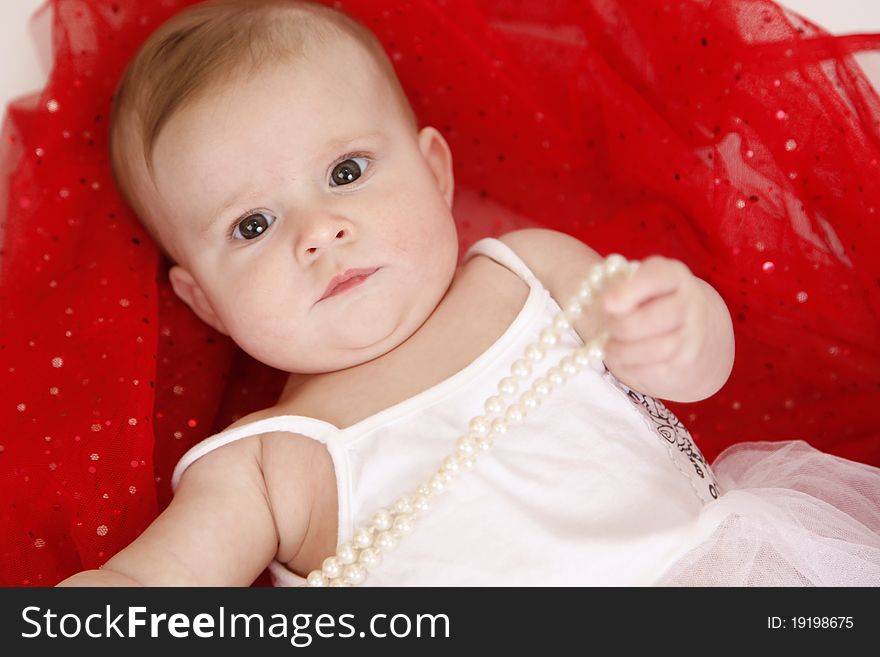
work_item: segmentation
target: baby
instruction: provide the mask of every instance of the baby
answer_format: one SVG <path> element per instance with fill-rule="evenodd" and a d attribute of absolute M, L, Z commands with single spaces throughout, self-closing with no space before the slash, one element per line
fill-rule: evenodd
<path fill-rule="evenodd" d="M 524 382 L 533 373 L 559 379 L 521 355 L 601 257 L 578 240 L 559 232 L 528 228 L 477 242 L 460 262 L 453 212 L 453 160 L 442 134 L 431 126 L 420 128 L 381 45 L 369 31 L 339 11 L 302 2 L 226 0 L 199 4 L 177 15 L 152 35 L 126 73 L 115 99 L 111 130 L 112 163 L 119 189 L 174 265 L 168 274 L 175 293 L 204 321 L 262 362 L 291 374 L 279 400 L 190 450 L 174 471 L 175 498 L 140 537 L 98 569 L 75 574 L 61 585 L 249 585 L 269 565 L 276 584 L 326 583 L 342 565 L 333 557 L 340 545 L 368 545 L 388 524 L 380 509 L 423 480 L 482 409 L 500 379 Z M 516 429 L 496 426 L 497 446 L 435 498 L 416 530 L 386 555 L 377 541 L 365 560 L 368 584 L 650 583 L 713 527 L 688 525 L 718 493 L 709 469 L 682 426 L 654 398 L 691 402 L 713 395 L 728 380 L 734 357 L 733 329 L 727 307 L 717 292 L 676 260 L 651 256 L 632 277 L 613 284 L 601 299 L 601 312 L 573 313 L 558 343 L 545 346 L 548 363 L 604 329 L 610 336 L 604 352 L 608 372 L 582 371 L 565 383 Z M 678 440 L 663 441 L 654 419 L 662 416 Z"/>

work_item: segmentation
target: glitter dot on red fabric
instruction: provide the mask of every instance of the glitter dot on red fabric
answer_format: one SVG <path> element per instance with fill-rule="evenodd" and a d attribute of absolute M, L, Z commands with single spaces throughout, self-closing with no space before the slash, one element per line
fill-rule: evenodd
<path fill-rule="evenodd" d="M 707 401 L 668 405 L 687 424 L 708 459 L 735 441 L 799 438 L 826 452 L 880 466 L 880 352 L 880 276 L 877 165 L 880 155 L 880 100 L 850 56 L 857 50 L 880 49 L 880 35 L 834 37 L 766 0 L 718 0 L 711 2 L 560 0 L 545 3 L 492 0 L 346 0 L 334 4 L 370 26 L 388 51 L 421 124 L 441 129 L 455 154 L 456 212 L 462 252 L 477 239 L 536 224 L 573 234 L 604 255 L 614 251 L 639 260 L 655 253 L 680 259 L 722 294 L 734 319 L 738 357 L 728 385 Z M 171 470 L 188 447 L 275 398 L 285 375 L 255 362 L 197 319 L 169 288 L 166 262 L 115 190 L 108 163 L 106 127 L 112 93 L 123 69 L 150 31 L 191 1 L 51 0 L 53 69 L 44 91 L 11 103 L 0 138 L 0 391 L 0 527 L 0 585 L 51 585 L 82 569 L 96 568 L 134 539 L 170 501 Z"/>

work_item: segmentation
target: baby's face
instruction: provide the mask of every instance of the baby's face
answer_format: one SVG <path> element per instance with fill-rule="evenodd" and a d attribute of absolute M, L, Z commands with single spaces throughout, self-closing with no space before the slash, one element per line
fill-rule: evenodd
<path fill-rule="evenodd" d="M 371 360 L 393 349 L 418 330 L 444 296 L 457 266 L 458 242 L 452 215 L 452 169 L 448 148 L 439 133 L 429 127 L 418 132 L 397 109 L 373 64 L 357 45 L 343 41 L 325 46 L 302 61 L 268 68 L 175 115 L 162 132 L 154 150 L 155 192 L 151 195 L 164 243 L 172 242 L 181 263 L 169 272 L 174 289 L 203 320 L 230 336 L 254 358 L 284 371 L 310 373 L 338 370 Z M 373 274 L 349 290 L 322 299 L 332 278 L 351 269 L 377 269 Z"/>

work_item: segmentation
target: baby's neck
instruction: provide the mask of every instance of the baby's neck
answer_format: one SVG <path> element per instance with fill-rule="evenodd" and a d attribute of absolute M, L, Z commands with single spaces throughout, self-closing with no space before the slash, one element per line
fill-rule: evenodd
<path fill-rule="evenodd" d="M 277 408 L 299 407 L 300 403 L 313 395 L 319 390 L 328 390 L 327 386 L 338 386 L 343 381 L 347 382 L 366 365 L 362 364 L 341 370 L 317 373 L 290 373 L 276 404 Z"/>
<path fill-rule="evenodd" d="M 316 375 L 310 374 L 290 373 L 279 398 L 279 404 L 291 399 L 304 384 L 310 380 Z"/>

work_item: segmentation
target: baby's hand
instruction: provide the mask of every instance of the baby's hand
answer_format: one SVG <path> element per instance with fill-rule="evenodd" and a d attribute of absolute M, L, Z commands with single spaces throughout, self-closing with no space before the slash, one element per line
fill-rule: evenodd
<path fill-rule="evenodd" d="M 605 363 L 615 376 L 632 388 L 654 396 L 677 401 L 694 401 L 710 396 L 725 382 L 732 366 L 733 333 L 727 308 L 712 287 L 692 274 L 687 266 L 680 261 L 659 256 L 652 256 L 643 261 L 634 276 L 611 283 L 603 296 L 602 305 L 606 313 L 606 330 L 610 334 L 605 349 Z M 709 353 L 717 344 L 725 345 L 729 342 L 729 348 L 722 348 L 720 353 Z M 708 388 L 720 375 L 726 366 L 726 371 L 715 389 Z"/>

